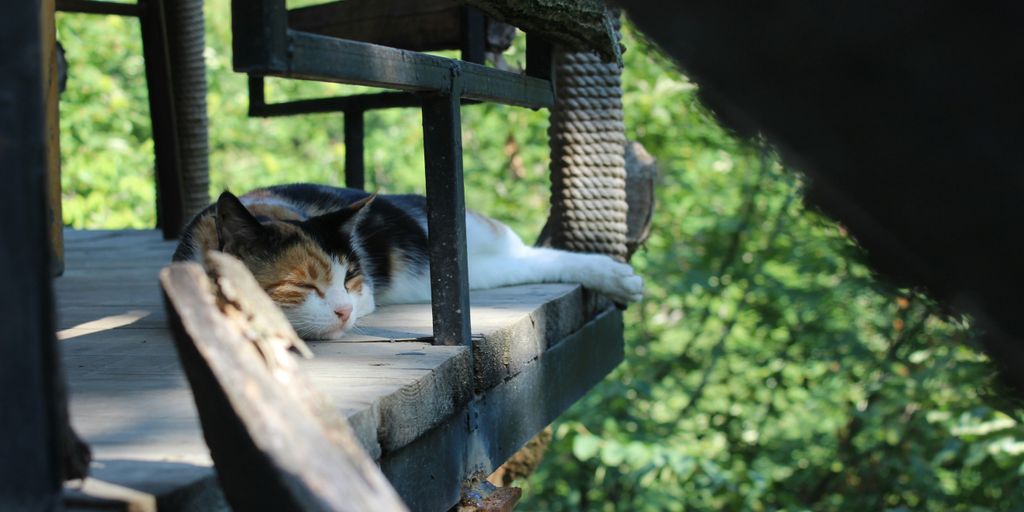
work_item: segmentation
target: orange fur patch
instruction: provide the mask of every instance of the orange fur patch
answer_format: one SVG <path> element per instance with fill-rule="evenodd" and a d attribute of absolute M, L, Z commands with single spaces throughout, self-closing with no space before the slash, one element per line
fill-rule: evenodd
<path fill-rule="evenodd" d="M 275 301 L 283 305 L 296 305 L 301 303 L 311 291 L 322 297 L 329 286 L 332 278 L 331 259 L 311 240 L 305 239 L 300 243 L 283 251 L 273 261 L 252 261 L 247 263 L 259 283 Z M 279 229 L 299 229 L 289 225 L 279 225 Z"/>
<path fill-rule="evenodd" d="M 299 221 L 304 219 L 295 211 L 280 205 L 272 204 L 267 204 L 256 203 L 247 205 L 247 209 L 255 216 L 262 216 L 278 220 L 284 220 Z"/>
<path fill-rule="evenodd" d="M 345 285 L 347 290 L 351 293 L 361 293 L 363 288 L 364 283 L 364 279 L 362 275 L 358 275 L 346 281 Z"/>
<path fill-rule="evenodd" d="M 298 235 L 301 242 L 276 254 L 269 260 L 261 258 L 241 256 L 259 284 L 275 302 L 282 306 L 295 306 L 303 303 L 311 292 L 323 297 L 332 280 L 333 274 L 331 258 L 311 239 L 296 226 L 283 222 L 270 222 L 263 225 L 284 234 Z M 301 220 L 298 213 L 281 204 L 290 202 L 265 189 L 259 189 L 245 195 L 247 209 L 255 215 L 268 217 L 277 220 Z M 197 254 L 204 254 L 219 247 L 215 214 L 207 214 L 196 223 L 193 238 Z M 344 284 L 353 293 L 361 292 L 364 285 L 363 276 L 356 276 Z M 372 200 L 372 196 L 363 200 L 366 204 Z M 272 204 L 265 204 L 260 201 L 265 200 Z"/>
<path fill-rule="evenodd" d="M 307 295 L 309 290 L 299 288 L 289 284 L 284 285 L 272 288 L 268 290 L 268 295 L 277 303 L 283 305 L 298 305 L 305 301 Z"/>
<path fill-rule="evenodd" d="M 211 250 L 217 250 L 219 247 L 219 239 L 217 233 L 215 215 L 206 215 L 199 220 L 193 232 L 193 240 L 194 246 L 198 255 L 202 255 Z"/>

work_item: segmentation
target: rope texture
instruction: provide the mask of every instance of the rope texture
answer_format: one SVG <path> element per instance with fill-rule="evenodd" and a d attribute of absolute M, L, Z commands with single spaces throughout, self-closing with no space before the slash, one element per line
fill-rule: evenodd
<path fill-rule="evenodd" d="M 627 254 L 626 237 L 627 227 L 626 178 L 624 154 L 625 138 L 621 95 L 621 68 L 617 63 L 605 63 L 596 53 L 569 52 L 558 50 L 555 54 L 555 75 L 556 101 L 550 115 L 549 136 L 552 187 L 551 204 L 552 246 L 573 251 L 606 254 L 624 261 Z M 616 16 L 616 30 L 618 34 L 619 24 Z"/>
<path fill-rule="evenodd" d="M 166 3 L 166 11 L 176 115 L 184 198 L 185 219 L 190 218 L 209 204 L 209 160 L 206 69 L 204 55 L 205 50 L 203 0 L 179 0 Z"/>

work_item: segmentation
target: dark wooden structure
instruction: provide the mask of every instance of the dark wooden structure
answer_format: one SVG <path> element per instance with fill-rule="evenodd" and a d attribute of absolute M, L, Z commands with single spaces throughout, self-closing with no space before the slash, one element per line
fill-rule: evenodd
<path fill-rule="evenodd" d="M 0 77 L 4 78 L 0 92 L 0 168 L 4 172 L 5 186 L 0 188 L 0 274 L 4 282 L 0 300 L 5 326 L 0 344 L 0 427 L 0 508 L 6 510 L 44 510 L 56 508 L 59 498 L 61 476 L 60 455 L 61 398 L 56 346 L 53 331 L 52 289 L 49 282 L 50 260 L 45 212 L 47 167 L 44 125 L 44 69 L 49 67 L 48 55 L 43 49 L 41 7 L 39 1 L 27 1 L 5 6 L 5 16 L 0 17 Z"/>
<path fill-rule="evenodd" d="M 94 0 L 56 0 L 56 9 L 65 12 L 126 16 L 138 18 L 140 23 L 153 140 L 157 197 L 157 225 L 168 239 L 176 238 L 193 214 L 208 203 L 206 156 L 205 98 L 196 106 L 182 104 L 194 101 L 195 94 L 205 95 L 205 81 L 197 91 L 186 91 L 190 84 L 183 84 L 177 75 L 190 71 L 173 64 L 174 51 L 169 16 L 178 6 L 161 0 L 141 0 L 133 4 Z M 199 139 L 200 148 L 185 152 L 184 147 L 190 139 Z M 188 107 L 199 108 L 201 113 L 189 115 Z M 184 129 L 185 122 L 192 122 L 194 126 Z M 186 183 L 190 180 L 198 183 Z"/>
<path fill-rule="evenodd" d="M 1024 241 L 1017 228 L 1023 223 L 1020 141 L 1024 138 L 1024 102 L 1019 101 L 1024 79 L 1019 70 L 1020 55 L 1024 53 L 1023 12 L 1017 2 L 1001 0 L 969 5 L 923 1 L 894 3 L 881 0 L 811 4 L 788 0 L 754 6 L 739 0 L 667 3 L 655 0 L 627 0 L 621 4 L 640 29 L 663 48 L 700 87 L 701 100 L 738 134 L 766 137 L 788 162 L 809 176 L 806 201 L 839 221 L 866 251 L 873 267 L 899 287 L 920 287 L 950 308 L 973 316 L 979 328 L 978 338 L 1007 381 L 1024 394 L 1024 325 L 1021 321 Z"/>
<path fill-rule="evenodd" d="M 622 314 L 604 299 L 573 285 L 532 285 L 469 293 L 467 287 L 460 111 L 464 103 L 494 101 L 530 108 L 546 108 L 554 103 L 549 44 L 529 35 L 527 74 L 512 73 L 483 66 L 485 17 L 473 9 L 444 10 L 459 21 L 463 61 L 301 30 L 301 13 L 289 15 L 282 0 L 234 1 L 235 68 L 249 74 L 255 116 L 331 110 L 346 113 L 346 140 L 353 155 L 346 172 L 350 185 L 361 185 L 361 113 L 368 109 L 410 105 L 423 110 L 433 304 L 384 307 L 365 319 L 362 332 L 341 340 L 309 344 L 315 358 L 297 363 L 296 371 L 333 405 L 351 437 L 380 467 L 406 505 L 413 510 L 446 510 L 459 501 L 464 481 L 485 477 L 608 373 L 622 358 Z M 5 126 L 23 129 L 0 131 L 0 157 L 5 169 L 25 169 L 2 194 L 4 240 L 25 240 L 25 244 L 4 244 L 0 264 L 13 286 L 5 290 L 3 316 L 15 337 L 2 340 L 0 407 L 23 421 L 0 424 L 0 460 L 34 460 L 36 464 L 1 467 L 0 508 L 56 508 L 59 503 L 64 403 L 60 361 L 67 368 L 72 422 L 90 443 L 98 460 L 89 479 L 65 488 L 62 501 L 72 509 L 211 510 L 260 498 L 304 509 L 324 496 L 277 501 L 284 493 L 272 485 L 253 487 L 253 471 L 293 478 L 281 471 L 297 461 L 290 452 L 258 449 L 257 466 L 249 465 L 227 431 L 248 433 L 254 441 L 280 439 L 280 433 L 249 424 L 239 379 L 266 373 L 252 365 L 215 366 L 219 338 L 195 326 L 238 321 L 193 309 L 206 297 L 198 271 L 172 267 L 163 283 L 173 308 L 168 315 L 155 277 L 174 247 L 154 232 L 67 232 L 67 272 L 56 281 L 57 319 L 53 318 L 42 191 L 45 177 L 42 86 L 41 34 L 32 29 L 44 9 L 30 1 L 6 18 L 10 72 L 0 76 L 0 100 L 16 93 L 19 103 L 2 103 Z M 266 76 L 344 82 L 392 91 L 273 105 L 262 102 L 262 78 Z M 84 12 L 103 8 L 134 16 L 153 4 L 104 4 L 83 0 L 62 0 L 63 7 Z M 272 414 L 290 415 L 286 390 L 263 388 Z M 176 326 L 188 382 L 179 365 L 169 326 Z M 313 474 L 287 480 L 310 486 Z M 324 428 L 324 438 L 336 439 L 338 429 Z"/>
<path fill-rule="evenodd" d="M 489 473 L 607 374 L 623 357 L 621 314 L 602 298 L 572 285 L 544 284 L 471 292 L 471 346 L 432 345 L 431 307 L 427 304 L 387 306 L 367 317 L 360 330 L 342 340 L 308 343 L 315 357 L 298 362 L 315 387 L 326 395 L 348 421 L 363 448 L 377 461 L 408 505 L 415 510 L 444 510 L 458 500 L 461 482 L 474 472 Z M 69 484 L 67 502 L 80 506 L 117 503 L 152 504 L 166 510 L 213 510 L 224 500 L 202 435 L 190 387 L 179 364 L 156 276 L 175 248 L 156 231 L 67 231 L 67 271 L 56 283 L 58 336 L 69 383 L 72 421 L 100 460 L 82 489 Z"/>

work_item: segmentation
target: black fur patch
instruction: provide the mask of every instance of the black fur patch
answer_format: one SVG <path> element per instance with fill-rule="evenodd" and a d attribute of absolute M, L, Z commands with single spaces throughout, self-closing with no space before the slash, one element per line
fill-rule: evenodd
<path fill-rule="evenodd" d="M 349 262 L 349 278 L 362 274 L 368 278 L 377 292 L 385 292 L 391 281 L 394 262 L 400 262 L 408 268 L 426 270 L 428 262 L 427 235 L 422 226 L 426 210 L 426 198 L 416 195 L 379 195 L 363 206 L 358 203 L 369 198 L 369 194 L 360 190 L 309 184 L 292 184 L 259 189 L 248 194 L 255 203 L 262 197 L 287 203 L 306 215 L 307 221 L 285 221 L 298 227 L 321 246 L 327 253 Z M 273 221 L 279 220 L 250 216 L 251 221 L 264 224 L 263 230 L 246 229 L 246 222 L 236 222 L 236 226 L 247 233 L 245 249 L 256 252 L 283 250 L 292 243 L 273 229 Z M 212 215 L 217 217 L 217 206 L 213 205 L 202 212 L 186 227 L 174 257 L 175 261 L 197 259 L 194 246 L 200 237 L 195 234 L 201 218 Z M 240 206 L 226 199 L 222 196 L 221 202 L 230 207 Z M 224 233 L 230 238 L 234 233 Z"/>

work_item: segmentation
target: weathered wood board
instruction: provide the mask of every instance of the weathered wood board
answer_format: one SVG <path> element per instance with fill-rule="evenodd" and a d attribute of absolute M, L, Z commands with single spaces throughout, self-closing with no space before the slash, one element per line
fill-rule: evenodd
<path fill-rule="evenodd" d="M 529 418 L 526 429 L 549 419 L 568 404 L 543 405 L 542 387 L 557 391 L 557 377 L 541 363 L 552 345 L 578 332 L 606 304 L 574 285 L 544 284 L 474 292 L 471 296 L 475 363 L 466 347 L 433 346 L 424 341 L 395 341 L 391 340 L 429 340 L 431 312 L 428 304 L 383 307 L 362 322 L 361 333 L 340 340 L 309 343 L 316 357 L 302 364 L 312 381 L 348 418 L 361 443 L 375 459 L 382 460 L 388 477 L 401 477 L 413 453 L 436 465 L 456 455 L 463 461 L 443 468 L 449 480 L 465 476 L 458 470 L 472 466 L 477 469 L 503 461 L 490 459 L 509 450 L 525 433 L 495 434 L 501 449 L 482 445 L 471 458 L 465 445 L 451 451 L 446 442 L 467 442 L 466 413 L 476 408 L 486 411 L 488 430 L 505 417 Z M 118 470 L 95 471 L 83 489 L 66 494 L 76 507 L 87 507 L 91 500 L 116 499 L 91 490 L 111 485 L 138 492 L 113 493 L 160 509 L 175 509 L 174 503 L 217 503 L 221 500 L 188 385 L 181 370 L 166 322 L 156 275 L 169 260 L 175 244 L 162 240 L 159 231 L 66 231 L 66 273 L 56 281 L 60 346 L 69 382 L 72 422 L 93 448 L 100 468 L 110 464 Z M 621 330 L 618 335 L 619 352 L 609 351 L 575 386 L 569 404 L 618 362 L 621 355 Z M 572 360 L 584 340 L 568 344 L 551 362 Z M 166 471 L 166 477 L 181 484 L 153 481 L 161 464 L 176 464 L 179 471 Z M 411 481 L 398 489 L 406 500 L 426 492 Z M 409 503 L 414 510 L 434 509 L 436 502 Z M 530 396 L 511 401 L 516 389 L 531 389 Z M 432 443 L 440 431 L 453 432 L 444 443 Z M 596 354 L 582 354 L 579 361 L 590 361 Z M 517 378 L 521 374 L 535 383 L 526 385 Z M 501 401 L 517 404 L 506 411 Z M 487 431 L 472 442 L 492 437 Z M 578 378 L 574 369 L 563 378 Z"/>

